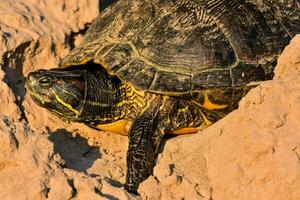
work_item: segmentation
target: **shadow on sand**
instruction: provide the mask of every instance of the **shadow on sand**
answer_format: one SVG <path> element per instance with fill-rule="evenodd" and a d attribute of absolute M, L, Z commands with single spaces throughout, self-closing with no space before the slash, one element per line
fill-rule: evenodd
<path fill-rule="evenodd" d="M 86 138 L 79 136 L 81 135 L 76 135 L 76 137 L 72 137 L 71 133 L 64 129 L 58 129 L 50 134 L 49 139 L 54 143 L 54 152 L 59 154 L 61 158 L 65 161 L 65 165 L 63 167 L 71 169 L 82 172 L 86 172 L 93 164 L 95 160 L 101 158 L 101 154 L 98 147 L 94 147 L 89 145 Z"/>

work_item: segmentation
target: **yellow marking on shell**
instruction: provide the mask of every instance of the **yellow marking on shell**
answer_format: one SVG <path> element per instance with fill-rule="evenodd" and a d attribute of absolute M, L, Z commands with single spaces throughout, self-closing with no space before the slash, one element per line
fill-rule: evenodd
<path fill-rule="evenodd" d="M 197 133 L 199 130 L 199 128 L 192 127 L 188 127 L 186 128 L 178 128 L 167 132 L 167 134 L 172 134 L 176 135 L 189 134 Z"/>
<path fill-rule="evenodd" d="M 92 58 L 85 58 L 83 59 L 78 62 L 67 62 L 62 64 L 64 64 L 63 67 L 66 67 L 75 66 L 87 64 L 88 62 L 92 60 Z"/>
<path fill-rule="evenodd" d="M 75 113 L 77 115 L 81 114 L 80 113 L 79 111 L 75 109 L 69 104 L 63 101 L 58 95 L 54 93 L 56 100 L 68 109 Z"/>
<path fill-rule="evenodd" d="M 132 125 L 132 122 L 128 120 L 118 120 L 120 121 L 113 122 L 113 123 L 97 125 L 96 128 L 101 129 L 101 130 L 110 132 L 122 135 L 128 135 L 129 132 Z"/>
<path fill-rule="evenodd" d="M 209 100 L 208 94 L 205 92 L 204 95 L 204 102 L 202 106 L 207 109 L 211 110 L 218 109 L 224 109 L 229 105 L 221 105 L 213 103 Z"/>
<path fill-rule="evenodd" d="M 80 61 L 78 64 L 81 65 L 85 64 L 92 60 L 92 58 L 86 58 L 88 57 L 85 58 L 81 60 Z"/>
<path fill-rule="evenodd" d="M 177 128 L 173 130 L 168 131 L 167 134 L 172 134 L 176 135 L 189 134 L 197 133 L 199 131 L 204 129 L 213 124 L 214 123 L 207 119 L 207 117 L 201 112 L 200 112 L 203 120 L 203 122 L 200 126 L 196 127 L 191 127 Z M 183 108 L 179 110 L 179 111 L 183 110 L 182 111 L 187 109 L 188 108 Z"/>
<path fill-rule="evenodd" d="M 107 70 L 109 68 L 109 64 L 104 61 L 103 58 L 99 57 L 95 58 L 94 57 L 94 62 L 97 64 L 99 64 Z M 110 75 L 114 75 L 116 74 L 108 71 Z"/>

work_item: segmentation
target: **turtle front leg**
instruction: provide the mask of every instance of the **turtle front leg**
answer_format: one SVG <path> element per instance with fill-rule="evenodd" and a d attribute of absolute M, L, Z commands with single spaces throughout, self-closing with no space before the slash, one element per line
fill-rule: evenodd
<path fill-rule="evenodd" d="M 129 135 L 129 145 L 127 155 L 127 173 L 126 178 L 125 189 L 136 194 L 139 184 L 150 176 L 153 172 L 153 170 L 157 156 L 159 146 L 162 140 L 164 131 L 159 128 L 160 121 L 159 112 L 157 108 L 148 108 L 145 112 L 140 115 L 134 122 Z"/>

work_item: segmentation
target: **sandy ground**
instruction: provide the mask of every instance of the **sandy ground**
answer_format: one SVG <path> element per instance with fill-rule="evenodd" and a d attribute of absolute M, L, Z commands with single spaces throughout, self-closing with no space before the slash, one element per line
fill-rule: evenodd
<path fill-rule="evenodd" d="M 66 124 L 43 109 L 35 105 L 26 93 L 24 86 L 24 78 L 28 72 L 39 68 L 48 69 L 55 66 L 80 40 L 87 27 L 99 12 L 99 2 L 90 0 L 55 0 L 51 1 L 41 0 L 13 0 L 9 1 L 0 1 L 0 66 L 0 199 L 62 199 L 168 199 L 261 200 L 300 200 L 300 52 L 300 35 L 295 37 L 279 58 L 274 80 L 265 82 L 251 91 L 240 103 L 239 108 L 214 125 L 197 134 L 166 139 L 158 159 L 153 175 L 143 182 L 139 188 L 140 196 L 134 196 L 123 190 L 122 185 L 125 180 L 125 159 L 128 141 L 126 137 L 94 130 L 79 124 Z"/>

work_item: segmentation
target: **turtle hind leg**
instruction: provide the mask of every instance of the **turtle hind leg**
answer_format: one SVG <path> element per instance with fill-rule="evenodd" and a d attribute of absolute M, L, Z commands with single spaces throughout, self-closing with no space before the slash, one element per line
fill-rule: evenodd
<path fill-rule="evenodd" d="M 148 108 L 145 112 L 140 115 L 134 122 L 129 135 L 129 145 L 127 155 L 127 171 L 125 187 L 126 190 L 133 193 L 137 193 L 137 191 L 139 184 L 150 176 L 153 172 L 154 167 L 158 152 L 158 149 L 163 137 L 163 130 L 159 129 L 159 113 L 157 108 Z"/>

